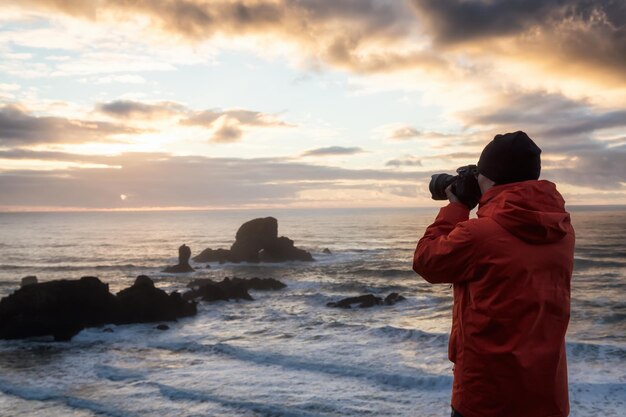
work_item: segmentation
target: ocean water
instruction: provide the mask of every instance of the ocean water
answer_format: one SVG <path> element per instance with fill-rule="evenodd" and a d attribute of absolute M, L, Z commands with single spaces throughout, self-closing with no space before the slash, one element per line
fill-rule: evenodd
<path fill-rule="evenodd" d="M 453 365 L 446 360 L 452 296 L 448 285 L 429 285 L 411 271 L 411 258 L 416 242 L 436 214 L 436 209 L 306 210 L 99 213 L 42 213 L 0 214 L 0 297 L 18 288 L 21 276 L 38 275 L 39 281 L 97 275 L 116 292 L 132 284 L 137 275 L 148 274 L 166 291 L 182 290 L 193 277 L 274 277 L 289 286 L 278 292 L 251 292 L 256 301 L 200 303 L 198 316 L 171 323 L 168 331 L 155 330 L 155 324 L 112 326 L 113 334 L 97 328 L 84 330 L 70 342 L 52 342 L 46 338 L 23 341 L 0 341 L 0 416 L 376 416 L 448 416 Z M 572 285 L 572 314 L 567 340 L 572 416 L 623 416 L 626 410 L 626 209 L 578 209 L 571 211 L 577 234 L 575 270 Z M 241 222 L 268 214 L 279 218 L 279 232 L 313 253 L 316 263 L 254 264 L 197 266 L 196 273 L 173 275 L 160 272 L 165 265 L 176 263 L 177 247 L 185 242 L 195 255 L 205 248 L 229 247 Z M 393 306 L 346 310 L 326 308 L 327 302 L 365 293 L 385 294 L 399 292 L 408 300 Z M 321 253 L 327 247 L 333 254 Z"/>

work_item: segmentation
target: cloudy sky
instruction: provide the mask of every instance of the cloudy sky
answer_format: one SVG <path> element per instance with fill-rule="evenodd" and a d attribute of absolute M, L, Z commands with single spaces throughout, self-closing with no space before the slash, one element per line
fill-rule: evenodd
<path fill-rule="evenodd" d="M 542 178 L 555 181 L 569 204 L 626 204 L 626 2 L 619 0 L 143 0 L 3 0 L 0 5 L 0 210 L 275 207 L 432 206 L 426 186 L 431 174 L 476 162 L 482 148 L 497 134 L 524 129 L 543 150 Z"/>

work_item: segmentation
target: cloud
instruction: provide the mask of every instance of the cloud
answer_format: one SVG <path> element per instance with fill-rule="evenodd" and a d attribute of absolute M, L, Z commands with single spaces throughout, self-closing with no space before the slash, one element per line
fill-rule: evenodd
<path fill-rule="evenodd" d="M 553 19 L 554 14 L 561 10 L 566 1 L 526 0 L 465 1 L 457 0 L 413 0 L 413 3 L 423 18 L 423 22 L 429 27 L 438 42 L 443 43 L 469 42 L 477 38 L 482 38 L 515 34 L 522 32 L 542 21 Z"/>
<path fill-rule="evenodd" d="M 405 141 L 413 139 L 419 139 L 431 141 L 438 141 L 438 142 L 454 140 L 459 138 L 459 135 L 432 131 L 426 131 L 418 129 L 408 125 L 389 124 L 381 126 L 376 129 L 377 133 L 384 135 L 388 140 L 401 141 Z"/>
<path fill-rule="evenodd" d="M 131 100 L 117 100 L 107 103 L 100 103 L 96 105 L 96 110 L 111 117 L 128 121 L 139 120 L 175 119 L 178 124 L 188 127 L 199 127 L 211 129 L 209 141 L 216 143 L 230 143 L 238 141 L 242 138 L 246 130 L 250 128 L 269 127 L 291 127 L 295 126 L 279 119 L 277 115 L 243 109 L 231 109 L 225 110 L 219 109 L 201 110 L 195 110 L 178 103 L 166 101 L 148 103 Z"/>
<path fill-rule="evenodd" d="M 185 107 L 177 103 L 169 102 L 160 102 L 152 104 L 129 100 L 117 100 L 111 102 L 97 104 L 96 109 L 102 113 L 115 118 L 126 119 L 133 118 L 148 119 L 152 119 L 172 116 L 186 111 Z"/>
<path fill-rule="evenodd" d="M 502 95 L 487 106 L 456 114 L 458 118 L 469 128 L 482 128 L 494 134 L 523 130 L 532 136 L 541 139 L 546 150 L 553 152 L 570 153 L 595 149 L 602 149 L 608 146 L 606 141 L 601 140 L 600 134 L 609 133 L 616 129 L 623 131 L 626 126 L 626 111 L 618 108 L 598 109 L 585 100 L 572 100 L 560 94 L 537 91 L 531 92 L 513 91 Z"/>
<path fill-rule="evenodd" d="M 48 143 L 77 143 L 112 140 L 118 135 L 142 133 L 141 130 L 107 122 L 72 119 L 48 116 L 37 116 L 29 114 L 26 109 L 17 105 L 5 105 L 0 108 L 0 146 L 21 146 Z"/>
<path fill-rule="evenodd" d="M 408 156 L 403 158 L 398 158 L 387 161 L 385 165 L 387 166 L 398 167 L 406 166 L 413 167 L 421 167 L 423 162 L 419 159 L 415 157 L 411 156 Z"/>
<path fill-rule="evenodd" d="M 275 116 L 270 114 L 242 109 L 223 110 L 217 109 L 215 110 L 208 110 L 195 112 L 187 118 L 181 121 L 182 124 L 210 127 L 219 119 L 224 118 L 242 125 L 251 126 L 278 126 L 289 127 L 293 126 L 280 120 Z"/>
<path fill-rule="evenodd" d="M 313 67 L 325 64 L 365 73 L 394 71 L 407 68 L 444 69 L 448 66 L 447 61 L 429 49 L 424 42 L 415 42 L 414 35 L 416 22 L 408 4 L 404 2 L 379 0 L 278 0 L 236 1 L 165 0 L 158 2 L 143 0 L 130 2 L 122 0 L 103 2 L 86 2 L 80 5 L 54 0 L 29 0 L 21 2 L 14 1 L 14 5 L 31 9 L 36 8 L 55 11 L 92 21 L 129 20 L 144 16 L 153 31 L 166 33 L 169 38 L 197 43 L 218 38 L 250 38 L 278 40 L 282 43 L 291 45 L 306 55 L 304 60 Z M 392 49 L 387 47 L 393 44 L 397 47 Z M 70 66 L 67 70 L 77 71 Z M 80 72 L 87 69 L 82 66 Z"/>
<path fill-rule="evenodd" d="M 553 168 L 543 171 L 542 176 L 559 182 L 592 188 L 598 190 L 603 190 L 626 191 L 626 145 L 611 148 L 597 149 L 583 153 L 568 160 L 570 166 Z"/>
<path fill-rule="evenodd" d="M 213 129 L 210 139 L 211 142 L 220 143 L 228 143 L 237 141 L 241 139 L 246 129 L 252 127 L 294 127 L 292 125 L 280 120 L 277 116 L 270 114 L 242 109 L 233 109 L 227 110 L 213 109 L 215 110 L 195 111 L 190 111 L 187 117 L 181 119 L 180 124 L 187 126 L 198 126 Z"/>
<path fill-rule="evenodd" d="M 622 77 L 626 67 L 626 25 L 626 2 L 611 0 L 495 0 L 491 1 L 439 0 L 413 0 L 412 3 L 437 44 L 444 47 L 465 46 L 478 46 L 482 43 L 487 43 L 481 52 L 487 53 L 491 51 L 501 55 L 517 54 L 521 56 L 534 56 L 545 63 L 559 66 L 560 71 L 577 70 L 582 66 L 589 71 L 608 71 L 615 77 Z M 501 40 L 511 41 L 502 48 Z"/>
<path fill-rule="evenodd" d="M 389 136 L 388 138 L 394 140 L 406 140 L 414 138 L 420 136 L 421 132 L 416 129 L 409 126 L 405 126 L 394 130 Z"/>
<path fill-rule="evenodd" d="M 573 185 L 598 189 L 625 189 L 626 179 L 626 140 L 623 133 L 626 126 L 626 112 L 620 109 L 612 108 L 601 109 L 593 106 L 586 100 L 572 100 L 560 94 L 537 91 L 528 92 L 510 91 L 488 105 L 456 114 L 467 130 L 472 130 L 471 137 L 463 142 L 465 147 L 481 147 L 487 144 L 495 134 L 524 130 L 543 149 L 542 156 L 543 164 L 542 177 Z"/>
<path fill-rule="evenodd" d="M 344 189 L 349 182 L 354 189 L 368 189 L 375 186 L 382 187 L 381 182 L 393 182 L 395 187 L 413 184 L 422 174 L 365 169 L 355 170 L 285 161 L 272 158 L 241 159 L 235 158 L 215 158 L 136 153 L 105 157 L 97 157 L 97 162 L 113 166 L 109 168 L 79 168 L 45 171 L 7 171 L 0 173 L 0 191 L 5 207 L 75 207 L 98 208 L 137 207 L 177 207 L 236 206 L 262 204 L 282 205 L 299 202 L 299 193 L 317 189 Z M 124 201 L 120 200 L 120 193 L 132 197 Z M 85 161 L 95 162 L 91 156 L 85 156 Z M 46 158 L 54 156 L 43 152 L 42 157 Z M 60 158 L 75 158 L 66 153 Z"/>
<path fill-rule="evenodd" d="M 353 155 L 364 152 L 362 148 L 356 147 L 350 147 L 333 146 L 329 147 L 318 148 L 309 150 L 302 153 L 302 156 L 312 156 L 314 157 L 323 156 Z"/>

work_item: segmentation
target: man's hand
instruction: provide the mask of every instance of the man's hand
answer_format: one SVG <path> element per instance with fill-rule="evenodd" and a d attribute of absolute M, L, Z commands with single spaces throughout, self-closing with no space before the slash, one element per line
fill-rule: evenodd
<path fill-rule="evenodd" d="M 451 190 L 452 184 L 445 189 L 445 191 L 447 196 L 450 203 L 461 203 L 461 201 L 453 194 Z"/>

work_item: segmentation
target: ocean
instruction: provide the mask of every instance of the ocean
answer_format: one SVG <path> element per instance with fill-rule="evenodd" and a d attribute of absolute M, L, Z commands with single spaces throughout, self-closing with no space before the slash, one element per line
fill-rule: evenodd
<path fill-rule="evenodd" d="M 226 276 L 276 278 L 289 286 L 276 292 L 251 291 L 254 301 L 200 303 L 198 316 L 175 321 L 166 332 L 154 329 L 158 323 L 112 326 L 112 334 L 96 327 L 82 331 L 70 342 L 52 342 L 46 338 L 18 341 L 0 341 L 0 416 L 272 416 L 448 416 L 453 366 L 447 359 L 448 333 L 451 321 L 452 290 L 449 285 L 429 285 L 410 269 L 415 244 L 435 217 L 437 209 L 338 209 L 330 210 L 273 210 L 140 212 L 0 213 L 0 297 L 17 289 L 22 276 L 35 275 L 42 281 L 96 275 L 116 292 L 132 284 L 137 275 L 148 274 L 161 289 L 183 291 L 190 279 L 205 277 L 220 280 Z M 623 416 L 626 409 L 626 208 L 571 208 L 577 241 L 572 289 L 572 314 L 567 338 L 571 416 Z M 279 232 L 313 254 L 315 263 L 212 265 L 194 264 L 195 273 L 174 275 L 160 272 L 166 265 L 176 264 L 177 248 L 185 242 L 196 256 L 203 248 L 229 248 L 238 227 L 249 219 L 274 215 L 279 221 Z M 408 299 L 395 305 L 349 310 L 327 308 L 325 303 L 369 292 L 383 296 L 396 291 Z"/>

